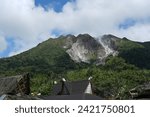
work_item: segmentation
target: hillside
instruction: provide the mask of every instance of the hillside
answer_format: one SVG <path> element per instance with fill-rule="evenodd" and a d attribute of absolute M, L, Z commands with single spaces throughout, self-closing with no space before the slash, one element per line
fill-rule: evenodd
<path fill-rule="evenodd" d="M 1 73 L 8 72 L 8 71 L 11 73 L 18 72 L 22 73 L 23 72 L 39 72 L 44 73 L 49 71 L 50 70 L 57 72 L 61 72 L 65 70 L 66 69 L 72 69 L 75 67 L 75 63 L 71 60 L 68 54 L 66 53 L 64 48 L 62 48 L 62 46 L 65 42 L 65 41 L 64 37 L 60 37 L 59 39 L 50 39 L 27 51 L 15 56 L 8 58 L 0 59 L 0 64 L 1 62 L 0 69 Z"/>
<path fill-rule="evenodd" d="M 53 39 L 51 38 L 46 41 L 27 51 L 17 55 L 7 58 L 0 58 L 0 76 L 7 76 L 11 75 L 20 74 L 27 72 L 31 73 L 33 78 L 31 79 L 32 89 L 33 92 L 40 92 L 43 94 L 49 94 L 54 80 L 60 80 L 60 78 L 64 77 L 68 80 L 75 80 L 88 78 L 89 76 L 93 76 L 93 82 L 95 86 L 95 93 L 98 95 L 102 95 L 107 98 L 117 98 L 121 99 L 124 98 L 128 98 L 128 91 L 132 88 L 138 85 L 146 82 L 150 80 L 150 42 L 146 42 L 142 43 L 138 42 L 134 42 L 126 38 L 121 38 L 111 35 L 104 35 L 100 37 L 96 38 L 91 36 L 87 34 L 81 34 L 77 36 L 69 35 L 63 36 Z"/>
<path fill-rule="evenodd" d="M 1 58 L 0 61 L 0 73 L 1 75 L 8 72 L 21 72 L 19 73 L 26 72 L 38 72 L 45 73 L 43 72 L 53 71 L 58 72 L 56 73 L 62 72 L 65 70 L 75 69 L 81 67 L 82 67 L 81 63 L 84 64 L 90 63 L 88 64 L 94 63 L 98 65 L 100 64 L 104 64 L 106 62 L 104 62 L 107 57 L 111 55 L 115 56 L 117 55 L 122 58 L 126 60 L 126 62 L 134 65 L 140 68 L 145 68 L 150 69 L 150 57 L 150 44 L 149 42 L 141 43 L 137 42 L 133 42 L 125 38 L 121 39 L 112 35 L 105 35 L 96 39 L 87 34 L 83 34 L 85 35 L 79 35 L 76 37 L 72 35 L 62 36 L 59 37 L 55 39 L 48 39 L 48 40 L 29 50 L 18 55 L 8 58 Z"/>

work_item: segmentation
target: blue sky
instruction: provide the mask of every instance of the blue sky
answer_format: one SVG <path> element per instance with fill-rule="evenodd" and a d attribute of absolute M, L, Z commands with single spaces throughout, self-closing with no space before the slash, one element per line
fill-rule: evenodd
<path fill-rule="evenodd" d="M 35 5 L 37 6 L 41 6 L 47 11 L 49 7 L 55 9 L 53 10 L 59 13 L 60 12 L 62 12 L 62 9 L 65 4 L 69 1 L 72 1 L 70 0 L 35 0 Z M 3 51 L 1 52 L 0 50 L 0 57 L 7 57 L 12 50 L 15 50 L 15 46 L 13 40 L 14 40 L 13 37 L 6 37 L 7 44 L 7 48 Z M 60 32 L 62 31 L 60 31 L 56 29 L 55 29 L 51 32 L 55 35 L 57 36 L 62 33 Z"/>
<path fill-rule="evenodd" d="M 126 19 L 126 20 L 119 24 L 119 28 L 122 29 L 127 29 L 135 25 L 136 23 L 137 22 L 133 19 Z"/>
<path fill-rule="evenodd" d="M 150 4 L 150 0 L 133 0 L 135 1 L 127 0 L 93 0 L 77 0 L 0 0 L 0 45 L 0 57 L 6 57 L 18 54 L 31 48 L 44 41 L 50 37 L 56 37 L 63 34 L 72 34 L 77 35 L 81 33 L 88 33 L 93 36 L 96 37 L 100 36 L 104 34 L 113 34 L 120 37 L 126 37 L 135 41 L 150 41 L 150 12 L 149 8 Z"/>
<path fill-rule="evenodd" d="M 51 7 L 57 12 L 61 12 L 62 11 L 62 7 L 69 1 L 72 1 L 70 0 L 35 0 L 35 4 L 36 6 L 40 5 L 46 10 L 49 8 L 47 7 Z"/>
<path fill-rule="evenodd" d="M 13 38 L 9 37 L 6 38 L 7 43 L 7 47 L 4 51 L 0 52 L 0 57 L 7 57 L 8 55 L 11 51 L 12 50 L 14 49 L 14 45 Z"/>

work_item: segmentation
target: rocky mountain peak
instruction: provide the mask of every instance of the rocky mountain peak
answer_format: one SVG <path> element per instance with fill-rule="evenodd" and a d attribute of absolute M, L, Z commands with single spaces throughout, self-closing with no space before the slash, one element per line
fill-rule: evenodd
<path fill-rule="evenodd" d="M 110 35 L 103 35 L 101 38 L 102 43 L 103 43 L 109 47 L 110 48 L 116 50 L 117 48 L 117 42 L 121 40 L 121 39 L 115 36 L 108 34 Z"/>
<path fill-rule="evenodd" d="M 107 56 L 112 55 L 116 56 L 115 55 L 117 54 L 115 41 L 118 39 L 118 38 L 112 35 L 105 35 L 101 37 L 95 38 L 91 36 L 88 34 L 81 34 L 74 38 L 74 40 L 75 40 L 71 47 L 72 48 L 70 48 L 66 51 L 72 59 L 73 60 L 76 62 L 81 62 L 90 63 L 91 61 L 95 61 L 96 64 L 104 64 L 104 60 L 105 60 Z"/>

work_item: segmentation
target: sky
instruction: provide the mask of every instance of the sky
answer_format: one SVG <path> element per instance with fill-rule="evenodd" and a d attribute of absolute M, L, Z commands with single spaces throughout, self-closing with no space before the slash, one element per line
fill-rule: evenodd
<path fill-rule="evenodd" d="M 77 35 L 82 33 L 88 33 L 93 36 L 96 37 L 100 36 L 104 34 L 111 34 L 115 35 L 119 37 L 126 37 L 134 41 L 138 41 L 142 42 L 146 41 L 150 41 L 150 12 L 149 8 L 150 4 L 150 0 L 0 0 L 0 57 L 7 57 L 12 56 L 27 50 L 33 47 L 51 37 L 56 37 L 60 35 L 72 34 Z"/>

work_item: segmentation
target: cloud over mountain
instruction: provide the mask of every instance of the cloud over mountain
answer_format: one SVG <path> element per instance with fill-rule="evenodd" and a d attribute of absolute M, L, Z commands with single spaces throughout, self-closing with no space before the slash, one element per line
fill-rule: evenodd
<path fill-rule="evenodd" d="M 62 8 L 62 12 L 58 12 L 54 11 L 52 5 L 48 10 L 44 10 L 44 8 L 40 6 L 36 6 L 34 0 L 0 0 L 0 42 L 1 43 L 0 51 L 3 51 L 7 46 L 7 37 L 11 37 L 13 41 L 15 46 L 9 54 L 10 55 L 18 53 L 18 52 L 26 50 L 34 46 L 38 43 L 46 39 L 51 36 L 56 36 L 56 32 L 59 34 L 65 34 L 72 33 L 70 34 L 88 33 L 94 36 L 102 35 L 106 33 L 111 33 L 118 36 L 125 36 L 135 41 L 150 41 L 150 10 L 149 12 L 150 1 L 148 0 L 106 0 L 78 0 L 66 3 Z M 127 20 L 135 21 L 132 25 L 128 24 Z"/>
<path fill-rule="evenodd" d="M 5 41 L 4 37 L 0 36 L 0 42 L 1 46 L 0 47 L 0 51 L 2 51 L 6 49 L 7 45 L 6 41 Z"/>

